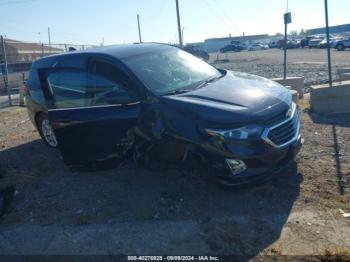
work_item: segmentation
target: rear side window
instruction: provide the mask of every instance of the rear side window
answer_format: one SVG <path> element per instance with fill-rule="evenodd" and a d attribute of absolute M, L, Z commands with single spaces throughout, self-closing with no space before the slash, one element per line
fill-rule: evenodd
<path fill-rule="evenodd" d="M 37 70 L 32 68 L 30 70 L 27 82 L 27 86 L 28 86 L 30 90 L 40 90 L 40 82 Z"/>
<path fill-rule="evenodd" d="M 115 80 L 112 80 L 98 74 L 85 71 L 66 69 L 68 70 L 60 69 L 60 70 L 49 73 L 47 77 L 47 83 L 53 98 L 54 102 L 56 108 L 69 108 L 93 106 L 103 105 L 108 104 L 106 97 L 109 93 L 114 92 L 112 94 L 125 93 L 127 89 L 123 83 L 119 83 Z"/>

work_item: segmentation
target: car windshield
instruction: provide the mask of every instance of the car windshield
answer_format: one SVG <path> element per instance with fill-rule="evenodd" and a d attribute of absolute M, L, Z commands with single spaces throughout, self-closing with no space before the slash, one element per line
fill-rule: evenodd
<path fill-rule="evenodd" d="M 143 55 L 124 58 L 123 61 L 139 78 L 151 91 L 159 95 L 164 95 L 174 93 L 178 91 L 185 91 L 194 89 L 200 86 L 207 81 L 223 75 L 218 70 L 200 59 L 190 54 L 179 49 L 172 48 L 165 50 L 144 54 Z"/>

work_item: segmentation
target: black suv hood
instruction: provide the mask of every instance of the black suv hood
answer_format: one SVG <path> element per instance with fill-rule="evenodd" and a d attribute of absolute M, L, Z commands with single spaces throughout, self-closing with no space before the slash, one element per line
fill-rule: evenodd
<path fill-rule="evenodd" d="M 184 110 L 188 110 L 198 115 L 203 119 L 215 123 L 235 124 L 252 122 L 256 123 L 266 121 L 284 113 L 288 110 L 292 100 L 290 92 L 283 86 L 273 81 L 250 74 L 227 71 L 225 75 L 217 81 L 210 83 L 199 89 L 181 94 L 175 95 L 164 96 L 162 100 L 170 106 L 174 106 Z"/>

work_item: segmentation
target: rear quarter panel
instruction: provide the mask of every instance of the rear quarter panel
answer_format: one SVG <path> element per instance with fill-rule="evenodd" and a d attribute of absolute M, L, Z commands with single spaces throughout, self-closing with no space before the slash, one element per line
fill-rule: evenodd
<path fill-rule="evenodd" d="M 41 87 L 37 69 L 34 64 L 31 69 L 29 74 L 29 78 L 28 79 L 27 84 L 29 88 L 29 94 L 26 98 L 26 104 L 29 117 L 34 126 L 37 127 L 36 124 L 35 118 L 38 113 L 42 112 L 47 113 L 47 110 L 46 101 Z"/>

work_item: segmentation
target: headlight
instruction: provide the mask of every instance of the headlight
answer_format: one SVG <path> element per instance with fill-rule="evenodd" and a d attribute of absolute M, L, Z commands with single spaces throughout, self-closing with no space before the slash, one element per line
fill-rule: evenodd
<path fill-rule="evenodd" d="M 209 135 L 214 136 L 222 136 L 226 138 L 237 139 L 243 139 L 256 138 L 260 137 L 261 134 L 264 128 L 260 126 L 256 125 L 248 125 L 243 127 L 235 129 L 225 130 L 209 129 L 205 129 L 205 130 Z"/>

